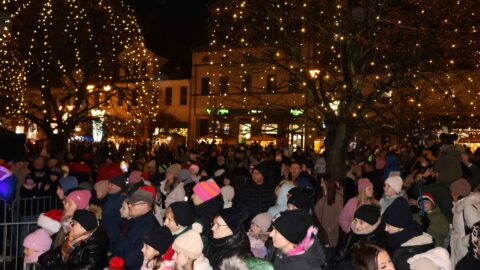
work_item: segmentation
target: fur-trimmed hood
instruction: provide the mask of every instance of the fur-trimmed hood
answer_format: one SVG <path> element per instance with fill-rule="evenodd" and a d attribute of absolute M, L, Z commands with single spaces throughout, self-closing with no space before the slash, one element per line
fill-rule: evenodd
<path fill-rule="evenodd" d="M 455 214 L 460 213 L 464 211 L 465 207 L 470 206 L 468 205 L 479 204 L 480 202 L 480 192 L 472 192 L 471 194 L 455 203 L 453 209 L 453 214 Z"/>
<path fill-rule="evenodd" d="M 406 242 L 401 245 L 402 247 L 417 246 L 425 245 L 434 243 L 433 242 L 433 240 L 432 236 L 426 233 L 423 233 L 423 234 L 412 238 Z"/>

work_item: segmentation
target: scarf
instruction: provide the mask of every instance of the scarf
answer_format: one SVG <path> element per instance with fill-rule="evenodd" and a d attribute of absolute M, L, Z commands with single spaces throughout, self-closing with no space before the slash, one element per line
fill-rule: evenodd
<path fill-rule="evenodd" d="M 387 239 L 387 243 L 389 248 L 391 252 L 393 252 L 399 248 L 402 244 L 417 236 L 419 236 L 423 234 L 423 232 L 421 226 L 416 222 L 411 222 L 408 226 L 401 231 L 396 233 L 390 234 L 388 234 Z"/>
<path fill-rule="evenodd" d="M 62 256 L 63 262 L 67 261 L 70 254 L 80 245 L 82 241 L 86 240 L 93 234 L 93 230 L 92 232 L 87 232 L 80 236 L 75 239 L 70 235 L 70 233 L 66 240 L 61 249 Z"/>

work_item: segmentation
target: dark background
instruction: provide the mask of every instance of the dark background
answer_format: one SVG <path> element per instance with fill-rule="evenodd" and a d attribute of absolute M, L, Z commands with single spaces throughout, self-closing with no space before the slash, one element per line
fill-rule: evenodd
<path fill-rule="evenodd" d="M 210 17 L 209 10 L 215 0 L 129 0 L 130 4 L 134 9 L 141 28 L 146 40 L 146 44 L 149 49 L 158 55 L 169 59 L 169 61 L 162 70 L 170 79 L 191 78 L 191 54 L 194 49 L 206 49 L 209 41 L 209 35 L 208 26 Z"/>

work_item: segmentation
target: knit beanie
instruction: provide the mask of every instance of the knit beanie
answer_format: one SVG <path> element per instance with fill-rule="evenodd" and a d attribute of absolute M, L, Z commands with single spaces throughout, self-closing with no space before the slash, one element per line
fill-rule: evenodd
<path fill-rule="evenodd" d="M 197 183 L 193 188 L 194 193 L 204 202 L 205 202 L 217 196 L 221 193 L 221 189 L 213 179 L 209 179 L 209 180 Z"/>
<path fill-rule="evenodd" d="M 142 172 L 138 170 L 133 170 L 135 171 L 130 172 L 128 179 L 128 182 L 134 184 L 139 183 L 142 179 Z"/>
<path fill-rule="evenodd" d="M 407 261 L 410 266 L 410 270 L 428 270 L 432 269 L 437 270 L 448 270 L 452 269 L 451 266 L 450 256 L 447 250 L 441 247 L 437 247 L 428 251 L 424 253 L 421 253 L 409 258 Z"/>
<path fill-rule="evenodd" d="M 360 193 L 364 191 L 367 187 L 373 187 L 373 185 L 369 179 L 367 178 L 361 178 L 360 180 L 359 178 L 358 185 L 358 193 Z"/>
<path fill-rule="evenodd" d="M 423 192 L 422 195 L 422 197 L 419 197 L 417 200 L 417 207 L 421 209 L 422 208 L 421 201 L 423 197 L 423 200 L 427 200 L 431 202 L 433 209 L 436 205 L 435 200 L 432 194 L 425 192 Z"/>
<path fill-rule="evenodd" d="M 40 228 L 26 236 L 23 242 L 23 246 L 32 250 L 32 254 L 28 256 L 25 256 L 24 261 L 26 263 L 35 263 L 38 261 L 38 257 L 44 253 L 49 250 L 52 242 L 52 239 L 47 231 L 47 230 Z"/>
<path fill-rule="evenodd" d="M 387 184 L 395 190 L 397 194 L 401 192 L 403 184 L 403 181 L 401 177 L 399 176 L 389 176 L 385 181 L 386 185 Z"/>
<path fill-rule="evenodd" d="M 75 203 L 77 207 L 77 209 L 85 209 L 88 207 L 91 196 L 91 192 L 87 190 L 76 190 L 68 194 L 67 198 L 73 200 Z"/>
<path fill-rule="evenodd" d="M 97 182 L 96 182 L 94 186 L 95 192 L 96 190 L 96 195 L 98 199 L 103 199 L 108 193 L 108 185 L 109 181 L 107 180 L 101 180 Z"/>
<path fill-rule="evenodd" d="M 175 178 L 177 178 L 179 173 L 181 169 L 181 165 L 177 163 L 175 164 L 170 165 L 166 171 L 166 173 L 171 173 L 173 174 Z"/>
<path fill-rule="evenodd" d="M 98 227 L 98 222 L 96 216 L 95 218 L 95 214 L 90 211 L 79 209 L 81 210 L 76 210 L 73 215 L 72 220 L 75 221 L 81 225 L 86 231 L 90 231 L 93 230 Z"/>
<path fill-rule="evenodd" d="M 190 171 L 187 169 L 181 169 L 178 173 L 177 179 L 183 182 L 184 182 L 190 179 L 191 175 Z"/>
<path fill-rule="evenodd" d="M 469 195 L 471 191 L 471 186 L 467 180 L 465 179 L 459 179 L 451 183 L 450 188 L 451 192 L 455 193 L 460 196 L 463 197 L 465 197 Z"/>
<path fill-rule="evenodd" d="M 380 209 L 376 206 L 367 204 L 363 204 L 365 205 L 362 205 L 358 208 L 357 209 L 354 214 L 354 218 L 360 219 L 361 220 L 371 225 L 375 224 L 379 221 L 380 217 Z"/>
<path fill-rule="evenodd" d="M 413 222 L 411 209 L 407 202 L 403 197 L 397 198 L 388 206 L 383 215 L 384 222 L 389 225 L 399 228 L 405 228 Z"/>
<path fill-rule="evenodd" d="M 171 244 L 172 244 L 174 239 L 171 233 L 167 228 L 163 227 L 156 227 L 146 232 L 144 236 L 144 243 L 150 246 L 159 252 L 163 255 L 167 250 Z"/>
<path fill-rule="evenodd" d="M 291 195 L 287 203 L 293 205 L 298 208 L 301 209 L 305 209 L 307 210 L 311 208 L 312 201 L 311 200 L 308 194 L 297 187 L 290 189 L 289 192 Z"/>
<path fill-rule="evenodd" d="M 261 213 L 256 215 L 252 220 L 251 222 L 260 227 L 263 233 L 268 232 L 272 222 L 272 217 L 270 213 L 266 212 L 265 213 Z"/>
<path fill-rule="evenodd" d="M 280 212 L 273 222 L 273 227 L 284 237 L 290 242 L 294 244 L 300 243 L 305 237 L 307 233 L 308 228 L 312 225 L 312 219 L 308 211 L 303 209 L 299 209 L 295 210 L 291 210 Z"/>
<path fill-rule="evenodd" d="M 202 231 L 202 226 L 198 223 L 192 224 L 192 229 L 184 233 L 177 237 L 173 243 L 172 247 L 175 252 L 182 254 L 192 259 L 198 259 L 202 255 L 203 247 L 203 243 L 200 234 Z"/>
<path fill-rule="evenodd" d="M 198 165 L 194 164 L 193 164 L 189 167 L 189 171 L 193 173 L 194 174 L 198 174 L 198 173 L 200 169 Z"/>
<path fill-rule="evenodd" d="M 190 204 L 186 202 L 182 201 L 178 201 L 180 202 L 175 202 L 171 203 L 169 207 L 172 211 L 174 215 L 175 219 L 175 222 L 179 225 L 186 227 L 191 225 L 193 223 L 195 216 L 195 211 L 194 207 Z"/>
<path fill-rule="evenodd" d="M 61 223 L 62 211 L 57 209 L 56 209 L 40 214 L 40 215 L 37 220 L 37 225 L 40 227 L 45 229 L 51 236 L 59 231 L 61 227 Z"/>
<path fill-rule="evenodd" d="M 74 176 L 67 176 L 65 177 L 60 179 L 59 182 L 60 186 L 63 190 L 65 194 L 69 192 L 72 189 L 77 187 L 78 185 L 78 181 L 76 177 Z"/>
<path fill-rule="evenodd" d="M 239 204 L 230 208 L 224 209 L 223 209 L 219 212 L 219 216 L 223 219 L 230 229 L 234 234 L 240 230 L 243 225 L 242 224 L 247 220 L 249 215 L 248 208 L 240 204 Z"/>
<path fill-rule="evenodd" d="M 258 164 L 254 167 L 254 170 L 256 170 L 260 172 L 264 178 L 265 180 L 267 177 L 267 170 L 266 166 L 262 163 Z"/>
<path fill-rule="evenodd" d="M 110 179 L 110 183 L 119 187 L 123 190 L 124 189 L 127 187 L 127 182 L 128 182 L 127 178 L 123 175 L 117 175 L 119 176 L 115 176 Z"/>

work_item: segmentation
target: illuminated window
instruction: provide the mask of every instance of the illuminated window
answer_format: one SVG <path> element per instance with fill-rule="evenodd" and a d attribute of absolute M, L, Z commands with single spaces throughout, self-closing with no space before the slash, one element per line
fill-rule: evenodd
<path fill-rule="evenodd" d="M 262 124 L 262 134 L 278 134 L 278 124 Z"/>

